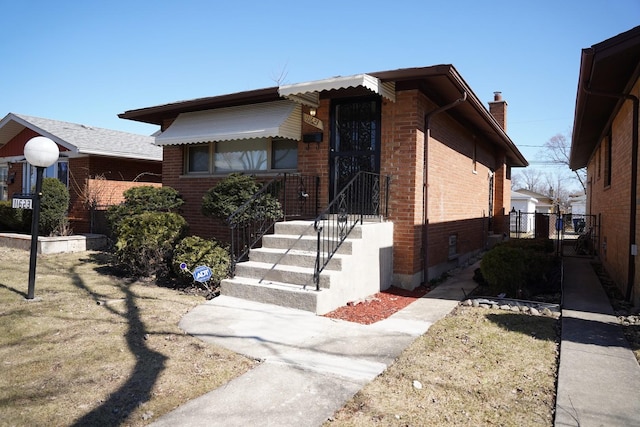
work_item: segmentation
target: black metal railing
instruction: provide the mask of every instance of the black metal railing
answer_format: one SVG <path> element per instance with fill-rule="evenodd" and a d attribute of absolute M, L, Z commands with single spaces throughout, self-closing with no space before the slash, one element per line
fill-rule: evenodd
<path fill-rule="evenodd" d="M 272 231 L 275 223 L 282 220 L 299 219 L 311 219 L 317 215 L 319 208 L 318 203 L 319 177 L 288 173 L 284 173 L 277 176 L 262 186 L 260 190 L 228 217 L 226 221 L 230 229 L 231 253 L 231 275 L 233 276 L 236 264 L 246 259 L 250 249 L 257 246 L 264 235 Z"/>
<path fill-rule="evenodd" d="M 367 219 L 380 219 L 388 216 L 389 185 L 390 177 L 361 171 L 340 191 L 327 207 L 314 221 L 314 228 L 317 234 L 317 250 L 314 273 L 314 282 L 318 291 L 319 289 L 320 274 L 356 225 L 361 224 Z"/>

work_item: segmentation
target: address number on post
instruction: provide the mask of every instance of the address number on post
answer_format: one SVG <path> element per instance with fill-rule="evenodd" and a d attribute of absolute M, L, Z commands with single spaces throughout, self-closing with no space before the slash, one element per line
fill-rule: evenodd
<path fill-rule="evenodd" d="M 12 208 L 21 209 L 32 209 L 32 199 L 30 198 L 13 198 L 12 201 Z"/>

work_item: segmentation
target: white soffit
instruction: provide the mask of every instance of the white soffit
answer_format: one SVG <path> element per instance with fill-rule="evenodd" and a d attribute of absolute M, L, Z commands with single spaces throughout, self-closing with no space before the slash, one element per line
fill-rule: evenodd
<path fill-rule="evenodd" d="M 337 77 L 321 80 L 288 85 L 279 86 L 279 95 L 303 104 L 314 107 L 318 107 L 319 103 L 319 93 L 322 91 L 348 88 L 351 87 L 363 87 L 392 101 L 395 102 L 395 82 L 382 82 L 377 78 L 367 74 L 360 74 L 352 76 Z"/>
<path fill-rule="evenodd" d="M 167 129 L 156 137 L 156 145 L 172 145 L 257 138 L 280 137 L 299 141 L 301 137 L 301 123 L 302 117 L 300 105 L 288 100 L 262 103 L 185 113 L 181 113 Z"/>

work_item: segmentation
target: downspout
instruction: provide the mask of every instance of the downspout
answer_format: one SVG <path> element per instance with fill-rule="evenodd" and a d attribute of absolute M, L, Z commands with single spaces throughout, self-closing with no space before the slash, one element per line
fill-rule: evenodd
<path fill-rule="evenodd" d="M 639 125 L 638 121 L 640 110 L 640 101 L 635 95 L 627 94 L 619 94 L 595 91 L 589 88 L 585 84 L 584 91 L 588 94 L 596 96 L 610 97 L 633 101 L 632 118 L 632 141 L 631 164 L 630 203 L 629 226 L 629 246 L 627 287 L 625 297 L 625 301 L 630 301 L 633 287 L 635 282 L 635 257 L 637 253 L 636 235 L 637 197 L 638 169 L 638 149 Z"/>
<path fill-rule="evenodd" d="M 462 97 L 446 105 L 439 107 L 432 111 L 424 115 L 424 139 L 423 162 L 423 215 L 422 220 L 423 224 L 422 231 L 422 241 L 421 256 L 423 264 L 422 275 L 422 284 L 426 281 L 428 265 L 427 259 L 428 253 L 428 235 L 427 231 L 428 227 L 427 208 L 428 182 L 427 183 L 428 161 L 428 149 L 430 138 L 430 126 L 432 117 L 440 113 L 450 109 L 467 100 L 467 92 L 463 90 Z"/>

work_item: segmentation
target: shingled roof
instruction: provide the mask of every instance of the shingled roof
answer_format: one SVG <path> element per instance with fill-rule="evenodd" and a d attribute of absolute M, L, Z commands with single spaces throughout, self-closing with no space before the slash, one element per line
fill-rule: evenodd
<path fill-rule="evenodd" d="M 0 148 L 26 128 L 28 128 L 41 135 L 47 137 L 68 150 L 70 155 L 93 155 L 158 161 L 162 161 L 162 147 L 156 146 L 154 137 L 95 127 L 79 124 L 12 113 L 10 113 L 0 121 Z"/>

